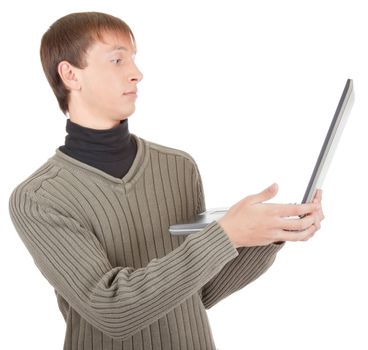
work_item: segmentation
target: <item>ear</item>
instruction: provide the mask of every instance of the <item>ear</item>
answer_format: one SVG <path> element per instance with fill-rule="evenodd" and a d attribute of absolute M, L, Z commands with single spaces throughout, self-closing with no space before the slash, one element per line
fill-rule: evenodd
<path fill-rule="evenodd" d="M 78 76 L 78 68 L 77 68 L 72 65 L 67 61 L 63 61 L 58 64 L 58 73 L 60 77 L 67 89 L 72 90 L 80 90 L 81 88 L 81 84 L 80 80 Z"/>

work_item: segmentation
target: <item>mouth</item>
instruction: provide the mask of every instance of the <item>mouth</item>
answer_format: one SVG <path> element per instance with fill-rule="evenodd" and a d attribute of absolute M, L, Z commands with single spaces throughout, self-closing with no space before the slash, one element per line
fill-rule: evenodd
<path fill-rule="evenodd" d="M 130 91 L 123 93 L 123 95 L 132 96 L 137 96 L 137 90 L 132 90 L 134 91 Z"/>

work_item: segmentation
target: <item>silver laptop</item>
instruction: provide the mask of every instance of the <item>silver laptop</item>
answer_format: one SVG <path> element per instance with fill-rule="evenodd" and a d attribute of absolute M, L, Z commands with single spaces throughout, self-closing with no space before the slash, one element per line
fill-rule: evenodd
<path fill-rule="evenodd" d="M 345 86 L 329 128 L 318 157 L 303 198 L 301 203 L 306 203 L 312 201 L 317 189 L 322 188 L 323 182 L 337 145 L 340 138 L 348 116 L 349 116 L 354 100 L 353 82 L 352 79 L 348 79 Z M 173 235 L 186 235 L 198 232 L 205 228 L 209 224 L 225 215 L 228 209 L 228 208 L 211 209 L 199 214 L 190 222 L 179 223 L 169 226 L 169 232 Z"/>

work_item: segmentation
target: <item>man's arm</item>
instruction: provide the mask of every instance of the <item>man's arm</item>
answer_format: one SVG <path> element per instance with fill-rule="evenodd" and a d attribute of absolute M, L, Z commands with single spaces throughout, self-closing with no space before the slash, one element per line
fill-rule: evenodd
<path fill-rule="evenodd" d="M 215 222 L 200 234 L 188 236 L 184 243 L 162 258 L 151 260 L 147 266 L 137 269 L 130 267 L 112 267 L 100 243 L 93 233 L 75 218 L 59 211 L 49 203 L 49 199 L 42 198 L 35 192 L 18 185 L 11 195 L 9 205 L 10 214 L 17 231 L 41 272 L 60 295 L 89 323 L 110 337 L 123 340 L 160 318 L 195 293 L 221 270 L 227 263 L 239 254 L 222 228 Z"/>
<path fill-rule="evenodd" d="M 239 255 L 234 259 L 227 263 L 222 270 L 205 285 L 202 289 L 202 300 L 206 308 L 209 309 L 221 300 L 246 286 L 267 271 L 274 261 L 278 251 L 283 247 L 284 243 L 279 244 L 272 244 L 264 246 L 246 247 L 237 248 Z M 200 174 L 197 167 L 196 185 L 197 191 L 197 214 L 206 210 L 204 191 Z"/>

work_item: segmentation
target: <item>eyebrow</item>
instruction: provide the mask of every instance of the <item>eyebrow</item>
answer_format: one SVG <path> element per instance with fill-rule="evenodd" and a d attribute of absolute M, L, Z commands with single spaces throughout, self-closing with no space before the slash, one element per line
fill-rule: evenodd
<path fill-rule="evenodd" d="M 122 46 L 115 46 L 110 50 L 108 51 L 109 53 L 115 51 L 123 50 L 124 51 L 129 51 L 126 47 Z M 137 50 L 134 50 L 133 53 L 136 54 L 137 52 Z"/>

